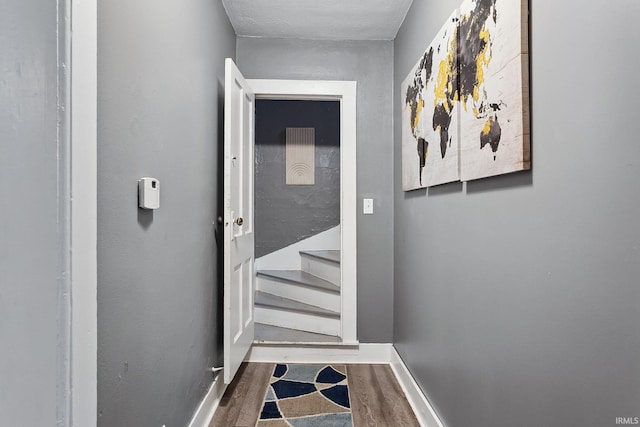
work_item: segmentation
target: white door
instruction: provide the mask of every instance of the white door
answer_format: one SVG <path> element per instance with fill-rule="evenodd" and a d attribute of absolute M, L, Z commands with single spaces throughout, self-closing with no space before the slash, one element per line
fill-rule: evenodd
<path fill-rule="evenodd" d="M 224 185 L 224 349 L 224 383 L 230 384 L 254 339 L 254 319 L 253 315 L 254 293 L 254 214 L 253 210 L 254 196 L 253 172 L 254 166 L 254 96 L 253 92 L 232 60 L 227 58 L 225 64 Z"/>

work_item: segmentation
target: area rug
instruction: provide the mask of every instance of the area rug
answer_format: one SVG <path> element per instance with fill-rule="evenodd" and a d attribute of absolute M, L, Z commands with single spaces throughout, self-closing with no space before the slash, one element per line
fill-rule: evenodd
<path fill-rule="evenodd" d="M 353 426 L 350 404 L 346 369 L 345 365 L 293 364 L 276 364 L 264 400 L 261 412 L 256 427 L 349 427 Z"/>

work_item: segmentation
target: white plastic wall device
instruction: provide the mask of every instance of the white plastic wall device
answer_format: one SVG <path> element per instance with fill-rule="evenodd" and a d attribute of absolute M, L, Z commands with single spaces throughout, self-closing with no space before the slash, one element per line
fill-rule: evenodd
<path fill-rule="evenodd" d="M 149 177 L 143 177 L 138 182 L 138 204 L 141 209 L 158 209 L 160 205 L 160 184 L 157 179 Z"/>

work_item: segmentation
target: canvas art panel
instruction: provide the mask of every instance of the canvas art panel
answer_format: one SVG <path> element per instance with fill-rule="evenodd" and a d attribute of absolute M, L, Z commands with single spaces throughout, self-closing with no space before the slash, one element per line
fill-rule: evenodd
<path fill-rule="evenodd" d="M 315 128 L 286 128 L 285 151 L 285 155 L 286 185 L 315 185 Z"/>
<path fill-rule="evenodd" d="M 467 181 L 531 168 L 530 151 L 528 30 L 528 0 L 465 0 L 459 10 L 453 13 L 401 85 L 402 107 L 402 140 L 403 190 L 407 191 L 459 180 Z"/>
<path fill-rule="evenodd" d="M 459 180 L 459 154 L 457 86 L 457 30 L 458 12 L 454 11 L 413 68 L 401 86 L 401 92 L 403 104 L 402 119 L 403 190 L 407 191 Z"/>
<path fill-rule="evenodd" d="M 465 181 L 529 169 L 530 165 L 528 62 L 528 0 L 465 0 L 460 9 L 459 34 L 459 77 L 458 86 L 460 107 L 461 163 L 461 179 Z"/>
<path fill-rule="evenodd" d="M 424 167 L 424 156 L 421 154 L 424 149 L 424 143 L 422 140 L 422 127 L 419 116 L 417 118 L 417 110 L 419 105 L 424 102 L 421 98 L 422 91 L 410 92 L 408 87 L 422 85 L 422 77 L 420 73 L 415 74 L 424 58 L 424 55 L 413 68 L 407 77 L 401 85 L 402 111 L 401 136 L 402 170 L 402 186 L 404 191 L 408 191 L 427 187 L 422 181 L 422 170 Z"/>

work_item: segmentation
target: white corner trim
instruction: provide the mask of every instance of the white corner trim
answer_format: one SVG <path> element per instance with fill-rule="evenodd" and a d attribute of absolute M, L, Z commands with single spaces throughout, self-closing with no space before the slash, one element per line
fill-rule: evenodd
<path fill-rule="evenodd" d="M 341 254 L 341 285 L 342 307 L 341 315 L 342 323 L 342 332 L 341 336 L 344 341 L 357 341 L 357 335 L 357 184 L 356 162 L 357 156 L 356 144 L 357 138 L 356 126 L 357 118 L 357 82 L 342 82 L 341 117 L 342 130 L 341 135 L 341 221 L 342 231 Z"/>
<path fill-rule="evenodd" d="M 188 425 L 190 427 L 209 427 L 215 412 L 223 396 L 227 386 L 222 379 L 223 378 L 219 376 L 215 378 L 208 391 L 201 402 Z"/>
<path fill-rule="evenodd" d="M 71 37 L 70 72 L 70 216 L 70 333 L 71 337 L 70 358 L 70 394 L 71 426 L 95 426 L 97 421 L 97 0 L 69 0 L 71 27 L 68 31 Z"/>
<path fill-rule="evenodd" d="M 391 359 L 392 343 L 374 344 L 344 343 L 331 345 L 302 345 L 298 344 L 290 346 L 278 344 L 254 344 L 245 358 L 245 362 L 279 363 L 283 362 L 294 363 L 389 363 Z"/>
<path fill-rule="evenodd" d="M 390 361 L 391 367 L 412 408 L 421 425 L 425 427 L 444 427 L 441 421 L 433 408 L 420 388 L 394 347 L 391 351 L 391 359 Z"/>

